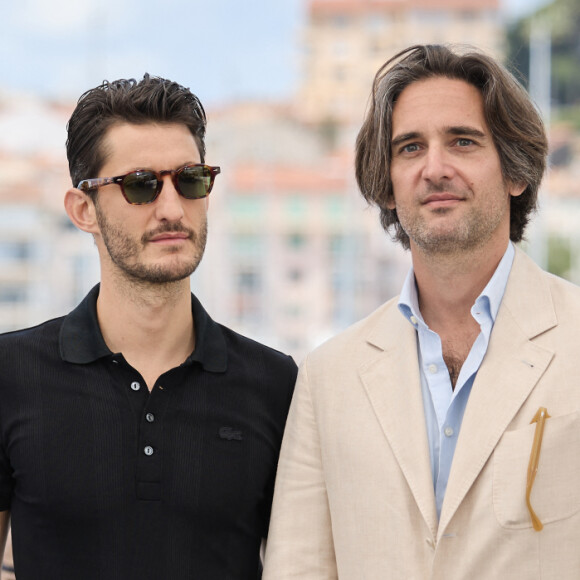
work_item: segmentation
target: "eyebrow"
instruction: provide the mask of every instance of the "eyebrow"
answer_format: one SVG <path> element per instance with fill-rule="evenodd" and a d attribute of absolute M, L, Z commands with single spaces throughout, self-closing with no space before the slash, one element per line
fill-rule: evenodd
<path fill-rule="evenodd" d="M 456 136 L 463 135 L 472 136 L 481 138 L 486 137 L 486 134 L 480 130 L 473 127 L 467 126 L 453 126 L 445 129 L 445 133 L 452 135 L 458 135 Z"/>
<path fill-rule="evenodd" d="M 410 133 L 405 133 L 398 136 L 392 139 L 391 144 L 391 148 L 395 148 L 402 143 L 411 140 L 416 139 L 422 135 L 418 132 L 408 132 Z"/>
<path fill-rule="evenodd" d="M 468 126 L 450 126 L 444 128 L 444 133 L 449 135 L 460 136 L 470 136 L 474 137 L 485 138 L 487 134 L 476 128 Z M 422 137 L 422 133 L 415 131 L 399 135 L 391 140 L 391 147 L 394 148 L 405 142 Z"/>

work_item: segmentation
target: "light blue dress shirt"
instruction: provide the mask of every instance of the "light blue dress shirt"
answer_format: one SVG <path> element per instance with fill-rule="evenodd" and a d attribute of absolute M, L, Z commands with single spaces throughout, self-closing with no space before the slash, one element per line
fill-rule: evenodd
<path fill-rule="evenodd" d="M 419 310 L 417 291 L 413 267 L 408 273 L 399 299 L 398 306 L 401 312 L 415 328 L 418 336 L 418 354 L 423 402 L 429 444 L 432 474 L 438 518 L 440 515 L 458 437 L 468 398 L 477 373 L 485 355 L 494 323 L 505 291 L 515 252 L 511 241 L 494 274 L 471 308 L 471 314 L 480 326 L 480 331 L 462 367 L 454 390 L 443 357 L 440 337 L 426 325 Z"/>

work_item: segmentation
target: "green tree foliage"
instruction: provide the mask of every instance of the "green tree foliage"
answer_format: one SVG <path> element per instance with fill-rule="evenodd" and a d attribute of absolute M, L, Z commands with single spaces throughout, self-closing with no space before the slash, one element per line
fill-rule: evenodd
<path fill-rule="evenodd" d="M 562 237 L 550 236 L 548 239 L 548 262 L 547 267 L 548 271 L 556 275 L 569 279 L 570 271 L 573 262 L 572 247 L 569 239 L 566 239 Z"/>
<path fill-rule="evenodd" d="M 524 83 L 528 83 L 530 54 L 529 42 L 531 26 L 534 19 L 541 19 L 551 32 L 552 57 L 551 92 L 553 106 L 557 107 L 572 108 L 568 113 L 574 116 L 574 112 L 580 105 L 580 0 L 554 0 L 553 2 L 541 8 L 534 13 L 514 23 L 508 31 L 508 64 L 519 78 L 523 79 Z"/>

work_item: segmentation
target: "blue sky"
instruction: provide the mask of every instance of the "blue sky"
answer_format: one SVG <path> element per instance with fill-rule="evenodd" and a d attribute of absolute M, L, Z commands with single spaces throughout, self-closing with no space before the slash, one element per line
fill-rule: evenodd
<path fill-rule="evenodd" d="M 103 80 L 139 76 L 145 71 L 175 80 L 189 87 L 208 105 L 244 98 L 280 99 L 291 95 L 299 74 L 300 36 L 305 16 L 305 0 L 82 0 L 0 0 L 0 20 L 3 24 L 0 39 L 0 90 L 31 92 L 58 99 L 76 99 L 85 90 L 98 84 Z M 511 17 L 524 13 L 547 0 L 502 0 L 505 13 Z"/>

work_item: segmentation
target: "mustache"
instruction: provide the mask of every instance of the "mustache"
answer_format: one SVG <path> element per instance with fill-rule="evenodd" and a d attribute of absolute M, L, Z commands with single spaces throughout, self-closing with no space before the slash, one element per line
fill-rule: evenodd
<path fill-rule="evenodd" d="M 184 227 L 180 222 L 167 222 L 154 229 L 144 233 L 141 240 L 144 244 L 154 237 L 160 234 L 167 233 L 183 233 L 187 235 L 189 239 L 194 240 L 197 236 L 196 232 L 189 228 Z"/>
<path fill-rule="evenodd" d="M 425 189 L 424 194 L 427 195 L 441 193 L 449 193 L 455 195 L 463 195 L 463 192 L 459 191 L 455 186 L 449 183 L 429 183 Z"/>
<path fill-rule="evenodd" d="M 428 183 L 422 190 L 419 195 L 419 201 L 422 203 L 429 199 L 431 195 L 448 194 L 459 199 L 465 199 L 469 197 L 469 192 L 464 188 L 460 188 L 450 183 Z"/>

